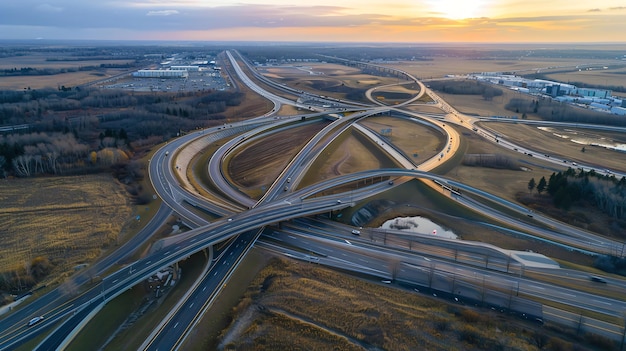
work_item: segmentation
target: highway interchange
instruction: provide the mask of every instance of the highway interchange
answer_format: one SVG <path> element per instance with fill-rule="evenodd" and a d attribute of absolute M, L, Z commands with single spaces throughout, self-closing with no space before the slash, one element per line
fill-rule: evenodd
<path fill-rule="evenodd" d="M 395 179 L 394 186 L 413 178 L 436 180 L 440 185 L 462 190 L 463 196 L 450 193 L 451 199 L 519 230 L 574 250 L 592 253 L 612 253 L 625 244 L 598 236 L 533 213 L 533 223 L 491 208 L 492 203 L 504 206 L 524 217 L 531 213 L 528 209 L 455 181 L 427 172 L 454 155 L 460 137 L 450 123 L 468 128 L 505 147 L 532 153 L 475 124 L 479 119 L 460 114 L 415 78 L 404 72 L 408 79 L 420 85 L 420 95 L 427 93 L 445 113 L 438 116 L 426 116 L 401 110 L 403 106 L 418 98 L 393 106 L 370 106 L 318 97 L 325 104 L 332 104 L 333 109 L 300 104 L 296 101 L 267 91 L 259 83 L 298 97 L 305 93 L 270 81 L 262 76 L 249 77 L 239 63 L 244 58 L 226 52 L 231 64 L 240 80 L 251 89 L 275 103 L 269 114 L 245 122 L 194 132 L 169 142 L 151 158 L 149 172 L 156 191 L 164 204 L 157 215 L 137 238 L 91 268 L 90 272 L 77 275 L 69 286 L 82 286 L 127 256 L 173 213 L 177 214 L 191 230 L 162 242 L 159 250 L 102 278 L 98 284 L 76 296 L 70 296 L 57 288 L 0 321 L 0 349 L 11 349 L 41 333 L 50 332 L 36 348 L 40 350 L 64 349 L 73 337 L 106 303 L 159 270 L 202 250 L 209 250 L 211 257 L 203 275 L 186 296 L 141 346 L 146 350 L 167 350 L 180 348 L 192 328 L 198 322 L 248 251 L 255 245 L 285 255 L 307 261 L 367 274 L 380 279 L 388 279 L 417 290 L 436 291 L 457 301 L 480 301 L 523 313 L 538 319 L 549 319 L 567 324 L 574 318 L 565 312 L 553 309 L 547 314 L 540 304 L 519 296 L 532 296 L 602 313 L 619 318 L 626 309 L 625 302 L 535 281 L 524 277 L 525 261 L 510 252 L 482 244 L 457 242 L 452 244 L 437 238 L 420 237 L 433 251 L 410 249 L 411 241 L 396 233 L 396 245 L 377 240 L 382 234 L 372 229 L 371 238 L 351 236 L 348 228 L 327 221 L 315 222 L 294 220 L 342 209 L 389 189 L 386 181 L 345 193 L 322 196 L 313 196 L 328 189 L 363 179 Z M 269 128 L 289 128 L 300 116 L 276 119 L 274 115 L 283 104 L 318 111 L 307 116 L 331 114 L 335 119 L 301 149 L 259 201 L 251 199 L 232 187 L 222 173 L 224 157 L 246 143 L 263 137 Z M 358 128 L 392 157 L 403 168 L 366 171 L 339 177 L 298 190 L 298 184 L 313 162 L 331 141 L 350 128 Z M 447 138 L 443 153 L 416 165 L 395 148 L 357 124 L 358 120 L 382 113 L 390 113 L 424 123 L 436 129 Z M 220 140 L 229 138 L 209 160 L 207 171 L 221 193 L 219 203 L 205 199 L 181 185 L 177 155 L 186 152 L 186 146 L 199 140 Z M 607 337 L 621 337 L 622 327 L 589 320 L 584 326 Z M 190 204 L 223 218 L 210 223 L 189 208 Z M 25 324 L 34 315 L 46 315 L 45 320 L 29 329 Z M 289 229 L 274 231 L 268 227 L 290 220 Z M 587 282 L 589 276 L 572 271 L 572 279 Z M 225 241 L 229 244 L 220 251 L 212 252 L 213 245 Z M 292 248 L 304 248 L 318 254 L 306 255 Z M 559 157 L 549 157 L 545 161 L 563 164 Z M 610 285 L 623 286 L 624 282 L 610 279 Z M 358 111 L 340 118 L 336 112 Z M 548 230 L 542 223 L 560 230 Z"/>

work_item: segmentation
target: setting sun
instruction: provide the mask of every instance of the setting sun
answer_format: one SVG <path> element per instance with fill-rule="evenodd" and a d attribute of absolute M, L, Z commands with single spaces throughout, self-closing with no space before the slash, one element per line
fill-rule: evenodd
<path fill-rule="evenodd" d="M 480 11 L 483 11 L 486 4 L 487 0 L 475 0 L 471 1 L 465 0 L 433 0 L 428 2 L 428 3 L 433 14 L 438 17 L 443 17 L 451 19 L 460 19 L 480 17 L 485 15 Z"/>

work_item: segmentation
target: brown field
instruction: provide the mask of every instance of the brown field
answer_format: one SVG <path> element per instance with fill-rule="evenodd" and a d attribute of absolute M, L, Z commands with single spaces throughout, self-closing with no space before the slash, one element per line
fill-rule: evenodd
<path fill-rule="evenodd" d="M 294 88 L 303 90 L 322 95 L 333 96 L 339 98 L 345 98 L 345 93 L 340 92 L 346 88 L 361 89 L 368 89 L 375 86 L 396 83 L 398 79 L 394 78 L 373 76 L 360 73 L 360 69 L 337 64 L 307 63 L 306 65 L 298 66 L 279 66 L 259 69 L 263 74 L 274 79 L 281 80 L 286 84 Z M 335 92 L 332 90 L 340 90 Z"/>
<path fill-rule="evenodd" d="M 104 71 L 88 71 L 74 72 L 52 75 L 28 76 L 16 76 L 2 77 L 0 80 L 0 89 L 11 90 L 20 90 L 29 88 L 34 89 L 51 88 L 55 89 L 58 87 L 63 86 L 70 87 L 83 84 L 113 76 L 122 72 L 121 70 L 108 69 Z"/>
<path fill-rule="evenodd" d="M 17 68 L 17 69 L 30 67 L 33 68 L 68 68 L 90 66 L 98 66 L 102 64 L 125 64 L 133 61 L 131 60 L 84 60 L 74 61 L 70 60 L 66 61 L 61 60 L 57 61 L 46 61 L 47 58 L 57 58 L 52 54 L 31 54 L 33 55 L 6 57 L 0 57 L 0 70 L 7 69 Z"/>
<path fill-rule="evenodd" d="M 125 189 L 109 175 L 90 175 L 47 178 L 17 179 L 0 181 L 0 201 L 2 208 L 0 215 L 0 238 L 3 250 L 0 259 L 0 273 L 9 272 L 30 262 L 34 258 L 40 256 L 47 257 L 55 267 L 48 281 L 56 279 L 61 280 L 72 271 L 74 266 L 91 261 L 99 256 L 108 246 L 116 244 L 121 231 L 131 216 L 131 209 Z"/>
<path fill-rule="evenodd" d="M 310 125 L 271 135 L 239 152 L 230 161 L 228 167 L 228 174 L 244 191 L 256 193 L 260 187 L 267 187 L 275 179 L 286 164 L 313 134 L 325 126 L 321 124 Z M 361 170 L 374 169 L 393 166 L 390 160 L 375 148 L 364 142 L 361 137 L 351 133 L 341 137 L 330 146 L 312 167 L 308 175 L 304 178 L 302 186 L 308 185 L 318 181 Z M 431 129 L 405 120 L 388 117 L 377 117 L 364 120 L 365 125 L 376 130 L 383 128 L 393 128 L 392 142 L 402 149 L 409 155 L 417 154 L 417 160 L 424 160 L 436 154 L 442 142 L 442 136 L 437 134 Z"/>
<path fill-rule="evenodd" d="M 378 116 L 365 119 L 358 122 L 379 133 L 383 129 L 392 129 L 392 135 L 388 138 L 389 142 L 401 149 L 407 155 L 414 161 L 418 163 L 436 155 L 443 146 L 444 141 L 443 135 L 432 129 L 421 124 L 410 122 L 409 120 L 384 116 Z"/>
<path fill-rule="evenodd" d="M 503 91 L 503 95 L 496 97 L 494 97 L 492 101 L 486 101 L 479 95 L 467 95 L 447 94 L 440 92 L 435 92 L 448 103 L 460 112 L 468 115 L 491 116 L 510 116 L 517 115 L 518 118 L 521 118 L 521 114 L 516 114 L 515 112 L 507 110 L 503 107 L 513 98 L 522 98 L 530 101 L 534 98 L 529 95 L 498 87 Z M 528 114 L 528 119 L 533 119 L 534 115 L 532 114 Z"/>
<path fill-rule="evenodd" d="M 325 63 L 308 63 L 303 65 L 291 66 L 279 66 L 266 68 L 265 70 L 269 73 L 282 78 L 308 76 L 338 76 L 359 74 L 360 70 L 356 68 L 337 64 Z"/>
<path fill-rule="evenodd" d="M 495 154 L 502 155 L 520 163 L 525 167 L 525 170 L 511 170 L 464 166 L 459 162 L 455 166 L 445 173 L 445 175 L 471 186 L 487 191 L 496 195 L 512 201 L 516 201 L 515 194 L 521 191 L 528 191 L 527 186 L 529 180 L 534 177 L 537 180 L 544 176 L 548 177 L 555 170 L 567 170 L 566 166 L 560 167 L 556 165 L 530 157 L 521 153 L 503 148 L 489 141 L 472 132 L 464 131 L 463 138 L 467 145 L 466 154 Z M 504 130 L 502 135 L 508 135 Z"/>
<path fill-rule="evenodd" d="M 533 339 L 533 335 L 544 334 L 552 343 L 571 347 L 568 336 L 560 335 L 535 325 L 499 314 L 446 303 L 426 296 L 355 278 L 315 265 L 283 259 L 273 259 L 257 276 L 233 311 L 232 322 L 221 334 L 216 345 L 207 340 L 204 347 L 220 350 L 275 350 L 284 349 L 321 350 L 325 349 L 346 350 L 382 349 L 387 350 L 479 350 L 492 349 L 539 350 Z M 579 345 L 583 349 L 588 345 Z"/>
<path fill-rule="evenodd" d="M 322 180 L 329 179 L 345 174 L 366 170 L 383 168 L 395 166 L 394 162 L 387 157 L 384 153 L 358 132 L 352 130 L 352 132 L 344 133 L 324 150 L 323 154 L 315 161 L 303 179 L 300 185 L 302 187 L 314 184 Z"/>
<path fill-rule="evenodd" d="M 313 124 L 307 124 L 269 135 L 262 140 L 253 143 L 233 156 L 228 163 L 228 173 L 233 181 L 245 192 L 254 191 L 258 191 L 262 187 L 268 188 L 288 163 L 295 155 L 310 139 L 313 135 L 326 126 L 326 123 L 321 121 Z"/>
<path fill-rule="evenodd" d="M 403 102 L 413 97 L 419 93 L 419 87 L 415 84 L 404 84 L 402 85 L 394 85 L 381 88 L 377 89 L 372 92 L 372 97 L 376 99 L 383 100 L 386 104 L 391 105 Z"/>
<path fill-rule="evenodd" d="M 109 77 L 119 74 L 125 71 L 120 69 L 103 69 L 89 71 L 73 72 L 54 75 L 24 76 L 9 76 L 0 78 L 0 89 L 15 90 L 25 89 L 29 87 L 32 89 L 51 88 L 56 88 L 60 86 L 74 86 Z M 36 68 L 72 68 L 90 66 L 98 66 L 101 64 L 124 64 L 129 62 L 129 60 L 95 60 L 73 61 L 46 61 L 47 55 L 42 55 L 34 54 L 34 55 L 14 57 L 8 57 L 0 58 L 0 70 L 17 68 L 17 69 L 29 67 Z"/>
<path fill-rule="evenodd" d="M 293 116 L 297 115 L 302 114 L 302 110 L 294 106 L 286 105 L 282 105 L 280 109 L 277 114 L 277 115 L 282 116 Z"/>
<path fill-rule="evenodd" d="M 505 139 L 540 152 L 552 155 L 558 155 L 566 158 L 572 161 L 609 168 L 623 172 L 626 172 L 626 153 L 603 148 L 604 147 L 585 146 L 585 152 L 581 152 L 582 145 L 554 136 L 551 132 L 540 129 L 534 126 L 519 124 L 489 123 L 483 123 L 484 126 L 505 136 Z M 569 130 L 578 130 L 579 135 L 583 133 L 596 138 L 616 139 L 626 144 L 626 135 L 583 129 L 566 128 Z M 555 133 L 559 133 L 559 129 L 555 129 Z"/>
<path fill-rule="evenodd" d="M 415 103 L 407 106 L 406 107 L 408 111 L 419 113 L 430 113 L 439 114 L 444 112 L 439 108 L 435 106 L 427 104 L 419 103 Z"/>
<path fill-rule="evenodd" d="M 560 66 L 574 66 L 584 63 L 589 63 L 589 61 L 580 59 L 542 58 L 530 58 L 521 57 L 516 60 L 476 60 L 454 57 L 438 57 L 430 61 L 409 61 L 389 65 L 406 71 L 422 79 L 439 78 L 443 77 L 448 74 L 464 74 L 486 72 L 517 72 L 517 74 L 523 74 L 535 72 L 537 68 Z M 600 60 L 592 62 L 600 64 L 615 64 L 615 60 Z"/>

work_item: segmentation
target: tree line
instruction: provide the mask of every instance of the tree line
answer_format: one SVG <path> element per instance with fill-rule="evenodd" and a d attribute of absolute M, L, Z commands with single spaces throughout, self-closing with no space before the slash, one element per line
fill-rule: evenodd
<path fill-rule="evenodd" d="M 482 167 L 499 169 L 503 169 L 520 170 L 520 165 L 516 161 L 509 157 L 504 155 L 498 154 L 465 154 L 462 161 L 463 165 L 468 166 L 475 166 Z"/>
<path fill-rule="evenodd" d="M 10 291 L 17 292 L 29 289 L 48 275 L 54 267 L 47 257 L 38 256 L 29 261 L 26 261 L 25 265 L 18 267 L 16 270 L 0 272 L 0 291 Z M 12 299 L 7 298 L 7 301 L 0 301 L 0 305 L 5 304 L 2 302 L 11 302 Z"/>
<path fill-rule="evenodd" d="M 212 91 L 175 93 L 136 93 L 120 90 L 110 90 L 70 88 L 66 90 L 58 89 L 45 89 L 18 91 L 0 91 L 0 125 L 26 126 L 0 135 L 0 178 L 11 175 L 25 177 L 46 174 L 71 174 L 98 171 L 116 164 L 126 164 L 132 158 L 136 148 L 145 148 L 177 135 L 181 131 L 217 125 L 224 122 L 227 107 L 240 105 L 245 95 L 239 92 Z"/>
<path fill-rule="evenodd" d="M 56 68 L 48 67 L 43 68 L 31 67 L 25 67 L 5 69 L 0 70 L 0 76 L 26 76 L 49 75 L 55 75 L 59 74 L 76 72 L 85 71 L 91 71 L 100 69 L 105 68 L 129 68 L 135 65 L 122 64 L 124 65 L 116 64 L 102 64 L 100 65 L 94 65 L 75 67 Z"/>
<path fill-rule="evenodd" d="M 546 191 L 552 198 L 554 206 L 566 210 L 570 209 L 574 204 L 578 203 L 585 202 L 597 208 L 611 217 L 622 220 L 626 219 L 626 176 L 619 179 L 613 176 L 607 176 L 596 173 L 594 170 L 586 171 L 582 169 L 576 170 L 570 168 L 564 172 L 554 172 L 547 181 L 544 176 L 537 183 L 533 177 L 528 184 L 528 188 L 531 193 L 534 189 L 540 194 Z"/>

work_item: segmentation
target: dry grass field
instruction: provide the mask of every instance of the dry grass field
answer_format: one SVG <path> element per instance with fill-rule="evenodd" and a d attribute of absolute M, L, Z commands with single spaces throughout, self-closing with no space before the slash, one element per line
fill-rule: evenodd
<path fill-rule="evenodd" d="M 259 68 L 259 71 L 270 78 L 281 81 L 286 84 L 294 88 L 320 95 L 332 96 L 338 98 L 345 98 L 345 89 L 368 89 L 376 86 L 396 83 L 398 82 L 396 78 L 374 76 L 361 73 L 360 69 L 336 64 L 308 63 L 306 65 L 298 66 L 287 66 L 267 67 Z"/>
<path fill-rule="evenodd" d="M 444 140 L 444 136 L 433 129 L 417 123 L 404 119 L 385 116 L 378 116 L 365 119 L 358 122 L 379 133 L 383 129 L 392 129 L 392 134 L 386 139 L 401 150 L 415 162 L 419 163 L 428 159 L 434 156 L 443 148 Z"/>
<path fill-rule="evenodd" d="M 538 345 L 536 337 L 541 336 L 544 343 L 553 346 L 546 349 L 557 350 L 567 350 L 572 348 L 572 343 L 541 327 L 499 314 L 447 303 L 426 296 L 355 278 L 312 264 L 274 258 L 252 281 L 240 302 L 233 310 L 232 324 L 220 334 L 217 350 L 426 350 L 539 350 L 543 345 Z M 581 341 L 578 346 L 582 351 L 588 348 Z"/>
<path fill-rule="evenodd" d="M 288 163 L 297 153 L 317 132 L 325 127 L 326 123 L 321 121 L 313 124 L 307 124 L 269 135 L 261 140 L 254 142 L 239 152 L 228 161 L 228 173 L 231 179 L 239 186 L 242 191 L 252 194 L 258 194 L 260 188 L 268 188 Z"/>
<path fill-rule="evenodd" d="M 47 61 L 48 58 L 53 58 L 54 54 L 34 53 L 30 55 L 6 57 L 0 57 L 0 69 L 10 69 L 17 68 L 17 69 L 30 67 L 33 68 L 68 68 L 90 66 L 98 66 L 102 64 L 126 64 L 132 62 L 132 60 L 69 60 L 65 61 L 60 58 L 54 61 Z"/>
<path fill-rule="evenodd" d="M 28 88 L 35 89 L 48 88 L 56 88 L 60 86 L 74 86 L 109 77 L 119 74 L 125 71 L 120 69 L 101 68 L 88 71 L 73 72 L 51 75 L 23 76 L 9 76 L 0 78 L 0 89 L 13 90 L 19 90 Z M 48 68 L 56 69 L 84 67 L 87 66 L 99 66 L 102 64 L 126 64 L 130 60 L 96 60 L 74 61 L 46 61 L 47 56 L 42 54 L 33 54 L 33 55 L 14 57 L 6 57 L 0 58 L 0 70 L 17 68 L 17 69 L 30 67 L 39 69 Z"/>
<path fill-rule="evenodd" d="M 254 143 L 236 154 L 228 163 L 228 173 L 231 178 L 242 190 L 251 194 L 258 194 L 259 188 L 269 186 L 287 163 L 315 132 L 323 128 L 324 124 L 320 123 L 312 125 L 307 125 L 271 135 L 261 141 Z M 369 143 L 365 143 L 362 137 L 354 133 L 349 133 L 342 136 L 331 145 L 315 163 L 300 185 L 305 186 L 322 180 L 357 171 L 395 166 L 392 162 L 378 150 Z M 394 134 L 390 137 L 394 143 L 409 155 L 417 154 L 416 160 L 424 160 L 436 154 L 439 146 L 443 143 L 442 136 L 437 134 L 432 129 L 405 120 L 388 117 L 374 117 L 361 122 L 375 130 L 383 128 L 392 128 Z"/>
<path fill-rule="evenodd" d="M 326 148 L 321 156 L 314 162 L 309 171 L 302 180 L 301 187 L 311 185 L 319 181 L 336 177 L 342 175 L 356 172 L 366 170 L 383 168 L 395 166 L 394 162 L 390 159 L 372 143 L 358 132 L 354 132 L 345 133 Z"/>
<path fill-rule="evenodd" d="M 460 112 L 468 115 L 491 116 L 510 116 L 517 115 L 518 118 L 521 118 L 521 114 L 516 114 L 515 112 L 507 110 L 503 107 L 513 98 L 522 98 L 530 101 L 534 98 L 529 95 L 516 92 L 498 87 L 503 91 L 503 95 L 498 97 L 494 97 L 492 101 L 486 101 L 479 95 L 466 95 L 446 94 L 441 92 L 437 92 L 438 95 Z M 534 115 L 532 114 L 528 114 L 528 119 L 533 119 Z"/>
<path fill-rule="evenodd" d="M 394 85 L 377 89 L 372 93 L 372 97 L 379 100 L 384 101 L 385 104 L 390 105 L 394 105 L 405 101 L 413 97 L 419 93 L 419 86 L 413 83 L 413 84 Z M 429 95 L 423 95 L 427 97 Z"/>
<path fill-rule="evenodd" d="M 491 142 L 472 132 L 465 132 L 463 136 L 467 145 L 466 154 L 497 154 L 511 159 L 523 165 L 524 170 L 513 170 L 466 166 L 460 163 L 457 164 L 444 174 L 447 176 L 460 181 L 466 184 L 489 192 L 509 200 L 516 201 L 515 194 L 521 191 L 528 191 L 527 186 L 529 180 L 534 177 L 537 180 L 546 175 L 547 179 L 551 173 L 555 171 L 568 169 L 565 165 L 560 167 L 556 165 L 530 157 L 521 153 L 503 148 Z"/>
<path fill-rule="evenodd" d="M 55 267 L 46 281 L 59 280 L 71 273 L 76 265 L 88 262 L 98 257 L 108 246 L 116 244 L 120 232 L 131 216 L 131 208 L 125 189 L 110 176 L 111 175 L 96 175 L 4 180 L 0 182 L 0 240 L 2 244 L 2 255 L 0 255 L 0 273 L 10 272 L 24 267 L 34 258 L 40 256 L 48 258 Z"/>
<path fill-rule="evenodd" d="M 0 80 L 0 89 L 5 90 L 20 90 L 29 88 L 34 89 L 51 88 L 55 89 L 60 86 L 70 87 L 113 76 L 122 72 L 119 70 L 106 70 L 106 72 L 94 71 L 88 71 L 74 72 L 51 75 L 27 76 L 16 76 L 2 77 Z"/>
<path fill-rule="evenodd" d="M 623 172 L 626 172 L 626 153 L 612 150 L 601 147 L 585 146 L 585 152 L 581 152 L 583 146 L 564 138 L 557 137 L 553 134 L 567 134 L 565 133 L 560 133 L 560 129 L 554 127 L 552 131 L 543 130 L 533 126 L 518 124 L 490 123 L 483 123 L 484 126 L 501 134 L 506 136 L 505 139 L 543 153 L 562 156 L 572 161 L 609 168 Z M 586 135 L 586 137 L 600 141 L 603 138 L 610 140 L 614 140 L 626 144 L 626 135 L 592 130 L 582 129 L 567 128 L 568 131 L 574 131 L 581 136 Z"/>
<path fill-rule="evenodd" d="M 589 63 L 589 59 L 553 58 L 546 58 L 520 57 L 514 60 L 493 59 L 475 60 L 458 57 L 437 57 L 430 61 L 408 61 L 389 65 L 406 71 L 422 79 L 439 78 L 449 74 L 464 74 L 486 72 L 515 72 L 518 74 L 525 74 L 535 72 L 537 68 L 542 68 L 560 66 L 575 66 L 584 63 Z M 595 60 L 592 62 L 600 64 L 615 64 L 614 60 Z"/>

